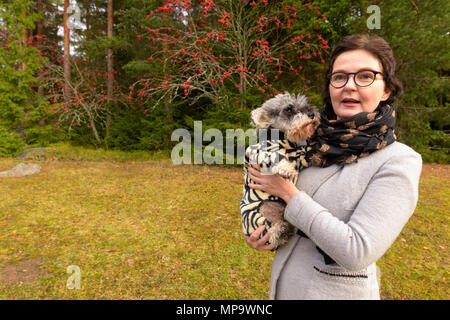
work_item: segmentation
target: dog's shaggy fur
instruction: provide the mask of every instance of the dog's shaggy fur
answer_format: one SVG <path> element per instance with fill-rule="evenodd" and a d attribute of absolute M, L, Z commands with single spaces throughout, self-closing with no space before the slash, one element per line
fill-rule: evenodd
<path fill-rule="evenodd" d="M 259 130 L 264 129 L 277 129 L 285 136 L 278 140 L 263 141 L 256 145 L 249 146 L 246 151 L 245 156 L 244 170 L 245 182 L 243 192 L 243 197 L 240 203 L 242 218 L 242 227 L 245 235 L 249 235 L 262 224 L 266 224 L 266 230 L 261 234 L 262 238 L 266 232 L 270 233 L 269 243 L 273 244 L 277 247 L 286 243 L 295 230 L 283 217 L 286 204 L 283 200 L 263 191 L 249 188 L 247 184 L 253 182 L 248 177 L 248 166 L 253 163 L 257 163 L 261 169 L 262 173 L 276 174 L 289 179 L 295 184 L 297 180 L 299 170 L 308 166 L 305 156 L 308 147 L 295 144 L 299 141 L 304 141 L 313 135 L 319 124 L 319 116 L 314 107 L 309 104 L 306 97 L 302 95 L 292 95 L 284 92 L 267 101 L 261 107 L 254 110 L 251 115 L 251 124 Z"/>

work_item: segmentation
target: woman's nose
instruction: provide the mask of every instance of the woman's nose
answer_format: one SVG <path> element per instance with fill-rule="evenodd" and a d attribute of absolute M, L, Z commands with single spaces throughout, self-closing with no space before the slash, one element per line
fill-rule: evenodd
<path fill-rule="evenodd" d="M 343 88 L 347 88 L 347 87 L 351 89 L 356 89 L 355 76 L 354 74 L 350 74 L 349 77 L 348 81 L 347 82 Z"/>

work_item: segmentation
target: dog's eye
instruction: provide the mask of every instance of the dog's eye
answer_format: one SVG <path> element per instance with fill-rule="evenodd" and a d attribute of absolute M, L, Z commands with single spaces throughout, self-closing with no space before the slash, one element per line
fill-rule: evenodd
<path fill-rule="evenodd" d="M 284 109 L 284 113 L 288 114 L 289 115 L 294 113 L 294 107 L 291 105 L 290 105 Z"/>

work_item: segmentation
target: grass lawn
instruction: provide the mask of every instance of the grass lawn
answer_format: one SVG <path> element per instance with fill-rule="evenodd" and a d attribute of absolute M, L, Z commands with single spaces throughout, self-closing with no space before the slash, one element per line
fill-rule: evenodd
<path fill-rule="evenodd" d="M 41 174 L 17 178 L 0 178 L 0 299 L 268 299 L 272 252 L 257 252 L 248 247 L 241 236 L 239 202 L 242 190 L 242 169 L 187 165 L 175 166 L 167 159 L 142 161 L 60 161 L 54 160 L 30 161 L 41 165 Z M 449 299 L 448 267 L 449 262 L 448 247 L 449 194 L 450 166 L 440 165 L 424 165 L 420 189 L 420 200 L 415 213 L 395 243 L 378 263 L 382 271 L 381 292 L 383 299 Z M 67 286 L 69 266 L 78 266 L 81 273 L 81 288 L 70 290 Z M 0 158 L 0 171 L 7 170 L 22 161 L 12 158 Z"/>

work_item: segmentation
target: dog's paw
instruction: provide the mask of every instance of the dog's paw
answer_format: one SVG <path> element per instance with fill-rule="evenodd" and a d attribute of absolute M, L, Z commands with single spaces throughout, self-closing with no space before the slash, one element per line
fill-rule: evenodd
<path fill-rule="evenodd" d="M 297 170 L 295 168 L 295 164 L 287 161 L 288 160 L 283 159 L 279 164 L 277 167 L 277 174 L 285 178 L 292 179 L 298 174 Z"/>
<path fill-rule="evenodd" d="M 296 170 L 288 169 L 280 169 L 278 172 L 279 175 L 285 178 L 292 179 L 297 175 L 297 171 Z"/>

